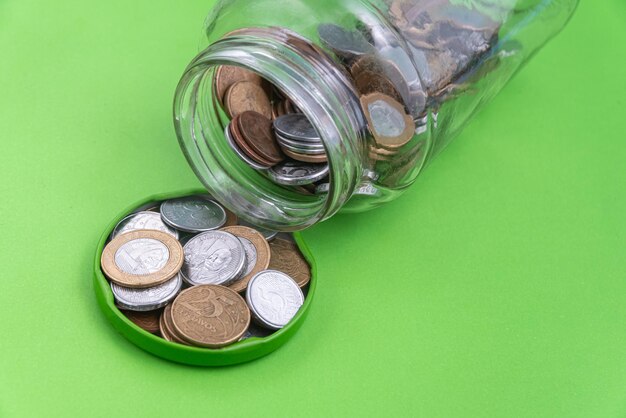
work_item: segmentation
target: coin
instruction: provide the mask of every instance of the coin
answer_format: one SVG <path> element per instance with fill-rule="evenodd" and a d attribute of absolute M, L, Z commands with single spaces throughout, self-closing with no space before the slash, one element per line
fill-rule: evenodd
<path fill-rule="evenodd" d="M 243 292 L 247 287 L 249 281 L 255 274 L 268 268 L 270 261 L 270 246 L 267 241 L 261 233 L 249 227 L 242 226 L 223 227 L 222 231 L 230 233 L 236 236 L 243 244 L 246 255 L 247 267 L 242 278 L 229 285 L 229 288 L 238 292 Z"/>
<path fill-rule="evenodd" d="M 318 34 L 322 43 L 334 52 L 337 56 L 346 60 L 350 60 L 357 56 L 371 53 L 375 50 L 360 32 L 348 30 L 340 26 L 332 24 L 322 24 L 318 26 Z"/>
<path fill-rule="evenodd" d="M 174 228 L 187 232 L 196 233 L 217 229 L 224 225 L 226 221 L 226 213 L 223 207 L 213 200 L 198 196 L 190 196 L 181 198 L 168 200 L 161 204 L 161 216 L 164 222 Z"/>
<path fill-rule="evenodd" d="M 166 305 L 177 295 L 181 288 L 182 284 L 182 280 L 178 274 L 175 277 L 157 286 L 146 288 L 128 288 L 111 282 L 111 288 L 116 301 L 121 308 L 132 311 L 150 311 L 158 309 Z"/>
<path fill-rule="evenodd" d="M 231 122 L 225 129 L 224 134 L 227 141 L 231 148 L 239 157 L 243 161 L 251 167 L 257 170 L 265 170 L 269 167 L 258 163 L 252 159 L 244 152 L 239 147 L 236 143 L 235 143 L 231 128 L 235 125 Z"/>
<path fill-rule="evenodd" d="M 415 123 L 411 117 L 405 113 L 404 107 L 392 98 L 377 92 L 361 97 L 361 104 L 368 122 L 368 126 L 376 141 L 379 146 L 394 150 L 403 146 L 411 140 L 415 132 Z"/>
<path fill-rule="evenodd" d="M 267 270 L 257 274 L 250 280 L 246 294 L 246 300 L 254 317 L 260 325 L 270 329 L 279 329 L 285 326 L 297 313 L 304 301 L 304 297 L 300 288 L 292 278 L 286 274 L 275 270 Z"/>
<path fill-rule="evenodd" d="M 172 322 L 172 304 L 168 304 L 165 308 L 161 316 L 159 324 L 161 333 L 164 337 L 166 339 L 169 341 L 185 345 L 189 345 L 186 341 L 181 338 L 176 332 Z"/>
<path fill-rule="evenodd" d="M 303 287 L 308 284 L 311 278 L 311 273 L 309 264 L 302 255 L 296 243 L 282 238 L 278 238 L 269 244 L 271 252 L 271 256 L 269 265 L 269 269 L 280 271 L 285 273 L 295 280 L 299 287 Z"/>
<path fill-rule="evenodd" d="M 309 163 L 324 163 L 328 161 L 326 154 L 320 154 L 320 155 L 300 153 L 294 152 L 289 149 L 284 148 L 283 150 L 284 154 L 293 159 L 299 161 Z"/>
<path fill-rule="evenodd" d="M 233 139 L 235 143 L 242 152 L 246 154 L 248 158 L 263 166 L 264 168 L 268 168 L 275 164 L 275 162 L 266 159 L 255 151 L 246 140 L 240 128 L 240 123 L 239 123 L 241 115 L 237 115 L 231 122 L 230 127 L 230 131 Z"/>
<path fill-rule="evenodd" d="M 239 220 L 239 225 L 250 227 L 250 228 L 254 229 L 262 234 L 268 242 L 270 242 L 277 236 L 278 232 L 276 231 L 265 229 L 243 220 Z"/>
<path fill-rule="evenodd" d="M 271 105 L 267 94 L 263 88 L 257 84 L 251 82 L 241 81 L 232 85 L 227 91 L 224 98 L 227 114 L 232 118 L 246 111 L 254 111 L 261 114 L 270 120 L 272 117 Z"/>
<path fill-rule="evenodd" d="M 398 101 L 402 102 L 402 98 L 391 81 L 382 74 L 370 71 L 364 71 L 355 76 L 355 86 L 358 92 L 363 95 L 374 93 L 380 93 L 391 97 Z"/>
<path fill-rule="evenodd" d="M 223 227 L 234 226 L 238 224 L 238 218 L 236 214 L 226 208 L 224 208 L 224 209 L 226 213 L 226 221 Z"/>
<path fill-rule="evenodd" d="M 140 328 L 150 333 L 155 334 L 159 333 L 160 329 L 159 325 L 159 321 L 161 314 L 161 310 L 156 310 L 145 312 L 141 312 L 126 310 L 121 310 L 122 313 L 132 322 Z"/>
<path fill-rule="evenodd" d="M 274 122 L 274 128 L 278 134 L 289 139 L 293 139 L 301 141 L 307 141 L 317 143 L 321 141 L 319 134 L 309 120 L 304 114 L 295 113 L 293 114 L 287 114 L 277 118 Z"/>
<path fill-rule="evenodd" d="M 245 250 L 240 241 L 232 234 L 221 231 L 209 231 L 200 234 L 190 240 L 184 247 L 184 256 L 185 262 L 181 271 L 184 280 L 192 285 L 213 284 L 227 284 L 239 276 L 245 267 Z"/>
<path fill-rule="evenodd" d="M 138 230 L 119 235 L 106 246 L 102 254 L 101 261 L 102 270 L 111 281 L 122 286 L 134 288 L 143 288 L 156 286 L 167 281 L 175 276 L 180 270 L 183 263 L 183 250 L 181 244 L 172 236 L 164 232 L 148 230 Z"/>
<path fill-rule="evenodd" d="M 239 114 L 238 127 L 245 141 L 252 149 L 255 153 L 265 160 L 275 163 L 282 161 L 284 157 L 277 143 L 272 130 L 272 121 L 257 112 L 251 111 L 247 111 Z"/>
<path fill-rule="evenodd" d="M 257 74 L 251 71 L 241 67 L 223 65 L 217 69 L 215 77 L 215 91 L 220 103 L 223 103 L 224 96 L 227 90 L 236 82 L 245 81 L 261 86 L 263 81 L 263 79 Z"/>
<path fill-rule="evenodd" d="M 180 294 L 172 304 L 171 318 L 174 331 L 185 340 L 195 345 L 211 348 L 223 347 L 239 340 L 249 326 L 251 314 L 244 299 L 236 292 L 226 287 L 214 285 L 202 285 L 187 289 Z"/>
<path fill-rule="evenodd" d="M 117 225 L 111 235 L 112 239 L 124 233 L 137 230 L 156 230 L 165 232 L 178 239 L 178 232 L 174 229 L 171 228 L 163 222 L 159 213 L 150 211 L 142 211 L 127 216 L 121 221 Z"/>
<path fill-rule="evenodd" d="M 268 172 L 269 177 L 276 183 L 284 185 L 303 185 L 316 182 L 327 176 L 329 172 L 329 168 L 328 164 L 314 164 L 295 161 L 285 161 L 271 168 Z"/>
<path fill-rule="evenodd" d="M 242 341 L 251 338 L 264 338 L 272 334 L 272 331 L 258 326 L 255 323 L 251 322 L 248 328 L 239 340 Z"/>

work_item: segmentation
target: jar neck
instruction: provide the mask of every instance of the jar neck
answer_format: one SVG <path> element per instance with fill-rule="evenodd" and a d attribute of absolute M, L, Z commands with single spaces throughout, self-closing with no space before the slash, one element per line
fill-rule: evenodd
<path fill-rule="evenodd" d="M 364 119 L 357 96 L 346 76 L 326 53 L 299 36 L 279 28 L 253 28 L 234 32 L 214 43 L 195 57 L 186 70 L 177 88 L 174 104 L 174 121 L 179 142 L 186 157 L 198 177 L 213 196 L 231 210 L 246 220 L 269 229 L 289 231 L 302 229 L 328 218 L 337 212 L 352 195 L 361 178 L 364 149 Z M 324 144 L 330 168 L 328 193 L 317 195 L 307 195 L 278 186 L 261 173 L 254 171 L 235 156 L 224 137 L 224 130 L 228 122 L 213 93 L 215 69 L 222 65 L 236 65 L 254 71 L 281 90 L 309 119 L 316 128 Z"/>

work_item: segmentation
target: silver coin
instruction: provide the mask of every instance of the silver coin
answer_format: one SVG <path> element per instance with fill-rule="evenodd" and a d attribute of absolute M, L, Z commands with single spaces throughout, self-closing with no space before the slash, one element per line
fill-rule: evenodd
<path fill-rule="evenodd" d="M 124 309 L 136 311 L 149 311 L 158 309 L 168 304 L 179 292 L 182 286 L 182 280 L 179 274 L 175 277 L 157 286 L 141 289 L 131 288 L 120 286 L 111 282 L 111 288 L 118 306 Z"/>
<path fill-rule="evenodd" d="M 239 341 L 245 340 L 249 338 L 263 338 L 268 336 L 272 334 L 272 331 L 258 326 L 255 323 L 251 322 L 248 328 L 240 339 Z"/>
<path fill-rule="evenodd" d="M 176 230 L 171 228 L 162 221 L 160 213 L 149 211 L 141 211 L 128 216 L 118 223 L 111 235 L 111 239 L 112 239 L 121 234 L 137 230 L 155 230 L 167 233 L 177 238 L 179 234 Z"/>
<path fill-rule="evenodd" d="M 184 262 L 181 272 L 184 280 L 192 285 L 210 284 L 225 285 L 238 278 L 245 267 L 245 250 L 240 240 L 232 234 L 221 231 L 209 231 L 200 234 L 190 240 L 184 247 Z"/>
<path fill-rule="evenodd" d="M 352 59 L 358 56 L 375 52 L 374 48 L 360 32 L 348 30 L 340 26 L 332 24 L 322 24 L 318 26 L 318 34 L 322 43 L 329 48 L 338 56 L 345 59 Z"/>
<path fill-rule="evenodd" d="M 150 238 L 139 238 L 127 242 L 121 246 L 116 252 L 114 256 L 115 263 L 119 269 L 125 273 L 133 275 L 147 275 L 155 273 L 161 270 L 166 265 L 169 260 L 170 255 L 167 246 L 160 241 Z"/>
<path fill-rule="evenodd" d="M 288 160 L 278 164 L 268 170 L 268 174 L 273 181 L 282 185 L 304 185 L 316 182 L 326 177 L 329 172 L 329 168 L 328 164 L 313 164 Z"/>
<path fill-rule="evenodd" d="M 278 232 L 276 231 L 265 229 L 243 220 L 239 220 L 239 225 L 244 226 L 246 226 L 256 230 L 264 236 L 264 237 L 268 242 L 271 241 L 277 236 Z"/>
<path fill-rule="evenodd" d="M 325 154 L 326 151 L 322 143 L 316 144 L 309 143 L 302 141 L 291 140 L 280 136 L 281 135 L 276 135 L 277 141 L 282 148 L 286 148 L 293 151 L 301 153 L 316 155 L 321 154 Z"/>
<path fill-rule="evenodd" d="M 302 141 L 318 142 L 321 141 L 319 134 L 309 120 L 304 114 L 299 114 L 295 113 L 281 116 L 276 119 L 273 124 L 277 133 L 282 136 L 290 139 L 294 139 Z"/>
<path fill-rule="evenodd" d="M 329 192 L 330 188 L 330 183 L 322 183 L 318 185 L 317 184 L 315 191 L 316 194 L 324 194 Z"/>
<path fill-rule="evenodd" d="M 242 160 L 247 164 L 254 169 L 259 170 L 267 170 L 267 167 L 261 165 L 257 163 L 247 156 L 239 147 L 235 142 L 230 131 L 230 123 L 225 129 L 224 133 L 228 143 L 233 150 L 239 157 Z"/>
<path fill-rule="evenodd" d="M 161 206 L 161 215 L 164 222 L 174 228 L 187 232 L 195 233 L 218 229 L 224 225 L 227 219 L 226 213 L 223 207 L 216 202 L 206 198 L 190 196 L 182 198 L 174 199 L 163 202 Z"/>
<path fill-rule="evenodd" d="M 246 238 L 242 237 L 237 237 L 241 242 L 244 248 L 245 255 L 246 261 L 246 265 L 242 272 L 240 276 L 243 277 L 247 276 L 254 268 L 257 262 L 257 252 L 256 248 L 252 242 Z"/>
<path fill-rule="evenodd" d="M 404 115 L 384 100 L 376 100 L 368 104 L 368 109 L 372 122 L 372 129 L 381 136 L 386 137 L 398 137 L 403 133 L 406 128 L 405 114 Z"/>
<path fill-rule="evenodd" d="M 255 275 L 249 282 L 246 294 L 246 300 L 250 308 L 253 315 L 260 325 L 270 329 L 279 329 L 288 324 L 291 319 L 295 316 L 304 302 L 304 296 L 301 290 L 297 284 L 291 277 L 284 273 L 273 270 L 265 270 Z"/>

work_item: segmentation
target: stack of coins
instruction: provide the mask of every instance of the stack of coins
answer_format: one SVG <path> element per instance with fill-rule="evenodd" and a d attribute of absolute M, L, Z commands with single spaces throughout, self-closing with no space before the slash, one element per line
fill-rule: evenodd
<path fill-rule="evenodd" d="M 356 194 L 365 189 L 370 190 L 378 184 L 388 187 L 401 187 L 403 177 L 425 158 L 427 150 L 423 143 L 430 127 L 437 129 L 437 112 L 443 103 L 453 99 L 498 67 L 503 47 L 499 44 L 499 53 L 494 47 L 498 42 L 498 33 L 501 24 L 480 11 L 480 7 L 467 7 L 451 0 L 383 0 L 384 6 L 381 10 L 389 21 L 391 26 L 358 22 L 351 28 L 329 23 L 319 24 L 317 30 L 319 41 L 326 51 L 296 36 L 282 36 L 291 49 L 300 49 L 304 55 L 313 53 L 333 55 L 339 71 L 347 75 L 360 101 L 363 118 L 366 122 L 367 150 L 370 162 L 365 168 L 376 172 L 376 181 L 364 175 Z M 327 158 L 324 144 L 316 128 L 285 94 L 255 73 L 242 68 L 223 66 L 217 69 L 214 81 L 214 92 L 226 115 L 231 119 L 226 131 L 228 143 L 242 160 L 280 185 L 291 186 L 304 193 L 318 190 L 321 194 L 328 191 Z M 285 34 L 291 33 L 282 28 L 270 28 Z M 515 50 L 520 45 L 507 45 Z"/>
<path fill-rule="evenodd" d="M 265 337 L 289 323 L 304 302 L 304 295 L 311 277 L 310 268 L 290 235 L 265 230 L 238 221 L 237 217 L 209 196 L 189 196 L 165 201 L 145 210 L 139 210 L 127 216 L 116 226 L 102 255 L 101 264 L 103 272 L 109 280 L 116 304 L 128 319 L 141 328 L 172 342 L 209 348 L 219 348 L 252 337 Z"/>

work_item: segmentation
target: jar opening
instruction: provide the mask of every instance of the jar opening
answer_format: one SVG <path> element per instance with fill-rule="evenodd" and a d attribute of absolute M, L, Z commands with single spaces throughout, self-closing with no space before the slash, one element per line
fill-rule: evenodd
<path fill-rule="evenodd" d="M 214 197 L 245 220 L 265 228 L 287 231 L 303 229 L 327 218 L 337 212 L 350 197 L 358 183 L 362 171 L 361 160 L 363 153 L 363 119 L 358 100 L 345 76 L 325 53 L 306 40 L 283 29 L 273 28 L 252 28 L 231 33 L 201 52 L 189 65 L 178 86 L 174 103 L 174 120 L 178 139 L 188 161 L 203 184 Z M 216 71 L 222 65 L 242 67 L 259 75 L 278 89 L 306 116 L 316 129 L 323 143 L 330 167 L 328 193 L 315 193 L 299 191 L 292 187 L 282 187 L 272 181 L 263 173 L 252 168 L 237 155 L 226 139 L 225 131 L 230 121 L 214 92 Z"/>

